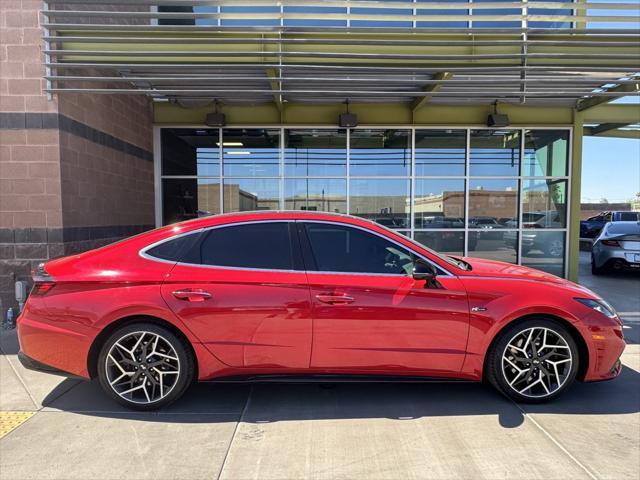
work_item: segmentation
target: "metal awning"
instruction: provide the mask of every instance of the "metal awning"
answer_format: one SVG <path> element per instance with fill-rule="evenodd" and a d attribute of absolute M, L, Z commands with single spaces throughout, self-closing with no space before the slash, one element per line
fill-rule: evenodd
<path fill-rule="evenodd" d="M 621 96 L 640 95 L 640 5 L 636 1 L 611 3 L 533 2 L 479 2 L 298 1 L 136 0 L 49 0 L 44 14 L 47 91 L 58 93 L 73 92 L 144 94 L 161 101 L 195 104 L 215 100 L 227 104 L 294 103 L 334 103 L 348 100 L 355 103 L 409 103 L 415 110 L 429 103 L 451 105 L 502 102 L 532 105 L 575 106 L 580 110 Z M 410 22 L 410 27 L 352 27 L 356 22 Z M 438 28 L 440 22 L 464 22 L 466 28 Z M 346 27 L 320 27 L 318 21 L 345 22 Z M 480 22 L 493 22 L 492 28 L 479 28 Z M 313 9 L 328 9 L 326 14 L 308 13 Z"/>

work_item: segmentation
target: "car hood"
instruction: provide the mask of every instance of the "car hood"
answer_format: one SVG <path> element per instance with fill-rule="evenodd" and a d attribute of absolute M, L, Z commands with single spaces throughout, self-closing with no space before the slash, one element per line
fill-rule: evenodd
<path fill-rule="evenodd" d="M 463 260 L 469 263 L 473 269 L 464 273 L 467 276 L 504 278 L 546 282 L 557 284 L 577 286 L 576 284 L 552 274 L 524 266 L 512 264 L 504 262 L 468 257 L 464 257 Z"/>

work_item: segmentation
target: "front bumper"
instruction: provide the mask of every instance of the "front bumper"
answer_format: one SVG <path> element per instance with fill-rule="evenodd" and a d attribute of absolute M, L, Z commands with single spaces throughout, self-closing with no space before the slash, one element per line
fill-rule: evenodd
<path fill-rule="evenodd" d="M 590 357 L 589 367 L 585 376 L 584 381 L 588 382 L 610 380 L 619 376 L 622 370 L 622 366 L 620 358 L 626 346 L 623 336 L 622 329 L 622 325 L 608 326 L 604 327 L 591 325 L 588 329 L 590 337 L 589 355 Z"/>

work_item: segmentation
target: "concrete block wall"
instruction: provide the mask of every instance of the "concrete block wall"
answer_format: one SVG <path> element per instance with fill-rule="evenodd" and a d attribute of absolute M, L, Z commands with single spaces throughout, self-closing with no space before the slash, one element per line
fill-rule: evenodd
<path fill-rule="evenodd" d="M 0 297 L 4 310 L 14 304 L 14 281 L 30 279 L 30 270 L 41 261 L 97 247 L 153 227 L 154 212 L 152 136 L 152 106 L 146 98 L 121 95 L 66 94 L 49 98 L 44 91 L 41 16 L 43 0 L 0 0 Z"/>

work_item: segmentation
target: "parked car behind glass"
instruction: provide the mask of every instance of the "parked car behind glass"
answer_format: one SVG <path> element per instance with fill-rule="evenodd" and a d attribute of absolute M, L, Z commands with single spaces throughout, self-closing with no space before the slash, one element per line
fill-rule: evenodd
<path fill-rule="evenodd" d="M 596 238 L 604 226 L 607 222 L 628 221 L 640 221 L 640 212 L 620 211 L 606 211 L 594 216 L 580 222 L 580 238 Z"/>
<path fill-rule="evenodd" d="M 609 270 L 618 271 L 626 269 L 640 269 L 640 221 L 622 221 L 620 222 L 610 222 L 606 224 L 593 244 L 591 260 L 592 273 L 596 275 L 604 273 Z"/>

